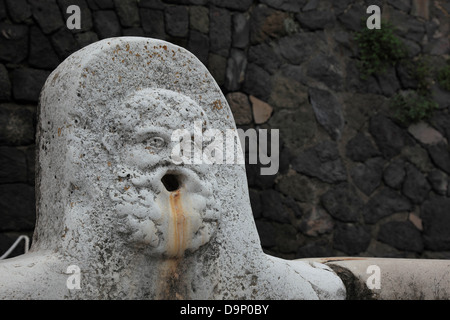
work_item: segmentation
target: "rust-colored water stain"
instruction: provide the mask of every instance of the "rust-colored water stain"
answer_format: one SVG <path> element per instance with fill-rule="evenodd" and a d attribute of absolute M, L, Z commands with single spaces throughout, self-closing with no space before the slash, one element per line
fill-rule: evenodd
<path fill-rule="evenodd" d="M 162 261 L 160 268 L 159 284 L 156 299 L 185 299 L 187 294 L 185 283 L 183 277 L 182 266 L 183 256 L 188 244 L 188 222 L 182 201 L 182 195 L 179 190 L 178 190 L 171 193 L 169 199 L 170 206 L 169 209 L 169 222 L 167 250 L 168 258 Z"/>
<path fill-rule="evenodd" d="M 180 190 L 170 193 L 170 220 L 172 232 L 171 236 L 172 238 L 168 250 L 169 255 L 175 257 L 181 257 L 184 253 L 187 246 L 188 238 L 187 230 L 188 226 L 187 223 L 186 214 L 183 208 L 181 197 Z"/>
<path fill-rule="evenodd" d="M 160 272 L 159 283 L 157 291 L 156 299 L 169 300 L 178 300 L 186 298 L 186 289 L 184 285 L 184 281 L 182 272 L 180 272 L 180 266 L 181 258 L 175 258 L 173 259 L 169 259 L 162 261 Z"/>

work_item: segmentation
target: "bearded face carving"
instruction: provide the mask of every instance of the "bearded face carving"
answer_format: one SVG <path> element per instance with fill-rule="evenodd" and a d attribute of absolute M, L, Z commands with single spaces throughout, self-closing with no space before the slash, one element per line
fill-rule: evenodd
<path fill-rule="evenodd" d="M 171 91 L 146 89 L 137 92 L 127 97 L 123 103 L 120 114 L 116 116 L 109 134 L 104 137 L 103 143 L 112 157 L 112 164 L 117 179 L 108 192 L 116 213 L 117 229 L 123 236 L 128 245 L 141 250 L 150 255 L 161 255 L 167 257 L 181 257 L 186 250 L 194 251 L 209 241 L 214 233 L 219 216 L 212 197 L 214 176 L 212 170 L 201 165 L 176 165 L 171 158 L 174 143 L 171 139 L 172 132 L 182 126 L 189 127 L 195 120 L 209 123 L 199 105 L 187 97 Z"/>

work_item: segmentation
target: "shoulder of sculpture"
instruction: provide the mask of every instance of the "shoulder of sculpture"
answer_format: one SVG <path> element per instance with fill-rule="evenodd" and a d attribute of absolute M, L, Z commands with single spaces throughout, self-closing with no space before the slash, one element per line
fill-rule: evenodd
<path fill-rule="evenodd" d="M 301 299 L 314 300 L 331 299 L 336 300 L 345 299 L 346 295 L 345 287 L 342 281 L 328 266 L 315 262 L 295 260 L 287 260 L 267 255 L 269 268 L 265 271 L 272 275 L 274 283 L 286 295 L 281 299 Z"/>
<path fill-rule="evenodd" d="M 67 277 L 64 273 L 64 264 L 57 254 L 51 254 L 48 252 L 35 252 L 0 261 L 0 300 L 21 299 L 37 299 L 42 298 L 46 299 L 55 295 L 55 299 L 59 292 L 63 292 L 66 282 Z"/>

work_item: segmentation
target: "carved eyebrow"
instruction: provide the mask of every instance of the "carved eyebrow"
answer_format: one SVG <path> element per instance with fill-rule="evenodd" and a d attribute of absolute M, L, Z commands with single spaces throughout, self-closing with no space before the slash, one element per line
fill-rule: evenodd
<path fill-rule="evenodd" d="M 163 128 L 159 127 L 150 127 L 146 128 L 137 128 L 135 131 L 135 139 L 139 142 L 141 142 L 148 138 L 153 136 L 157 136 L 162 138 L 166 141 L 170 141 L 170 133 L 166 132 L 168 131 Z"/>

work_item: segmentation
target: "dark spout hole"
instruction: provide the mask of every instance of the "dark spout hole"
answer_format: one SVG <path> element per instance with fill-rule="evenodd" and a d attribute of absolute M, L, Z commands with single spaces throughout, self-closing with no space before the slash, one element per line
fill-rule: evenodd
<path fill-rule="evenodd" d="M 167 174 L 163 176 L 161 180 L 164 186 L 167 190 L 167 191 L 172 192 L 178 190 L 180 187 L 179 179 L 177 175 L 171 174 Z"/>

